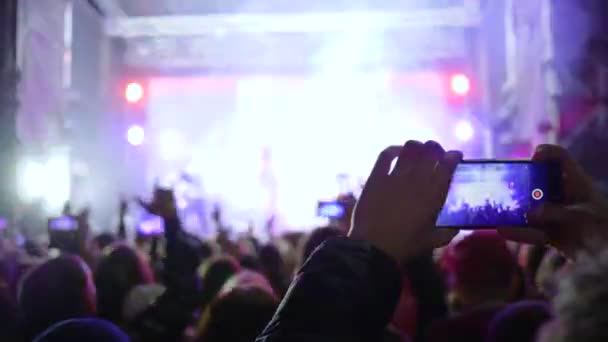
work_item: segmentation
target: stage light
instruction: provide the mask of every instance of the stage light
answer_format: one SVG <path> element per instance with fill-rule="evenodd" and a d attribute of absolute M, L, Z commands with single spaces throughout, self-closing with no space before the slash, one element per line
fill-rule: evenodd
<path fill-rule="evenodd" d="M 49 158 L 44 168 L 45 172 L 46 185 L 44 188 L 44 192 L 43 197 L 45 201 L 47 208 L 55 212 L 61 209 L 69 198 L 70 194 L 70 169 L 69 162 L 66 156 L 61 156 L 59 155 Z"/>
<path fill-rule="evenodd" d="M 127 140 L 130 144 L 134 146 L 138 146 L 142 144 L 144 141 L 145 135 L 144 130 L 141 126 L 137 125 L 133 125 L 128 128 L 127 133 Z"/>
<path fill-rule="evenodd" d="M 125 89 L 125 99 L 130 103 L 136 103 L 140 101 L 143 97 L 144 95 L 144 90 L 142 85 L 138 83 L 134 82 L 128 84 L 127 85 Z"/>
<path fill-rule="evenodd" d="M 458 123 L 457 123 L 454 129 L 454 133 L 457 139 L 463 142 L 465 142 L 471 140 L 474 134 L 474 129 L 471 123 L 467 121 L 462 121 Z"/>
<path fill-rule="evenodd" d="M 18 174 L 19 180 L 19 193 L 21 198 L 26 201 L 30 201 L 34 199 L 41 198 L 43 195 L 46 180 L 44 164 L 31 160 L 23 160 L 21 164 L 20 170 Z"/>
<path fill-rule="evenodd" d="M 161 133 L 159 141 L 160 157 L 164 160 L 176 160 L 180 158 L 183 154 L 184 150 L 184 142 L 181 136 L 177 132 L 173 131 L 165 131 Z"/>
<path fill-rule="evenodd" d="M 70 168 L 67 156 L 62 154 L 57 154 L 49 157 L 46 162 L 42 162 L 29 158 L 25 158 L 19 162 L 18 177 L 18 189 L 21 200 L 28 202 L 35 200 L 42 200 L 47 210 L 56 212 L 62 207 L 69 198 L 70 192 Z"/>
<path fill-rule="evenodd" d="M 457 95 L 464 96 L 468 95 L 470 91 L 471 86 L 469 78 L 466 75 L 462 74 L 456 74 L 451 76 L 450 83 L 451 90 Z"/>

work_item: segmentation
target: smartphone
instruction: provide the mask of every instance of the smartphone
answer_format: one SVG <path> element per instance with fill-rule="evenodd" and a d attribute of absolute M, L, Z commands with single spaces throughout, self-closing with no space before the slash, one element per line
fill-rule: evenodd
<path fill-rule="evenodd" d="M 60 217 L 49 219 L 49 226 L 50 230 L 68 231 L 72 231 L 77 229 L 77 223 L 75 219 L 71 217 L 65 216 L 61 216 L 63 217 Z"/>
<path fill-rule="evenodd" d="M 317 208 L 317 216 L 322 217 L 333 219 L 338 219 L 343 217 L 345 213 L 345 209 L 343 204 L 342 204 L 337 201 L 319 201 Z"/>
<path fill-rule="evenodd" d="M 140 221 L 137 228 L 139 233 L 143 235 L 154 235 L 152 236 L 161 235 L 164 233 L 164 223 L 161 217 L 157 216 L 152 216 L 154 217 L 149 217 Z"/>
<path fill-rule="evenodd" d="M 78 253 L 79 247 L 77 229 L 77 223 L 74 218 L 67 216 L 60 216 L 62 217 L 50 218 L 48 221 L 49 243 L 49 248 L 53 248 L 74 253 Z"/>
<path fill-rule="evenodd" d="M 530 211 L 544 202 L 561 202 L 561 171 L 558 165 L 553 163 L 537 163 L 529 161 L 470 160 L 461 162 L 457 167 L 445 203 L 441 210 L 436 223 L 436 227 L 443 228 L 474 229 L 493 229 L 499 227 L 529 227 L 527 215 Z"/>

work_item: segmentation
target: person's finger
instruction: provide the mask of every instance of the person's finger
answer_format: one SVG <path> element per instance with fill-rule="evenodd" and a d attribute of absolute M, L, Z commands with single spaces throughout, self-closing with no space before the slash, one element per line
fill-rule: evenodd
<path fill-rule="evenodd" d="M 438 248 L 446 245 L 450 243 L 453 239 L 459 232 L 459 230 L 455 229 L 433 228 L 431 228 L 435 230 L 432 234 L 431 240 L 432 248 Z"/>
<path fill-rule="evenodd" d="M 142 198 L 136 197 L 135 199 L 138 204 L 148 212 L 151 213 L 153 213 L 153 210 L 152 205 L 143 200 Z"/>
<path fill-rule="evenodd" d="M 532 226 L 541 228 L 550 226 L 561 225 L 572 223 L 575 223 L 584 218 L 585 212 L 575 206 L 569 206 L 553 203 L 544 203 L 528 213 L 528 220 L 530 225 Z"/>
<path fill-rule="evenodd" d="M 430 140 L 425 143 L 425 147 L 426 147 L 428 152 L 429 152 L 430 157 L 436 160 L 438 160 L 442 158 L 445 153 L 444 149 L 440 144 L 435 141 Z"/>
<path fill-rule="evenodd" d="M 441 145 L 434 141 L 428 141 L 423 145 L 423 149 L 418 162 L 417 161 L 416 176 L 420 176 L 421 175 L 427 177 L 426 179 L 433 177 L 436 167 L 439 161 L 444 158 L 445 150 L 441 146 Z"/>
<path fill-rule="evenodd" d="M 62 215 L 71 217 L 72 216 L 73 216 L 72 212 L 71 205 L 70 201 L 66 201 L 62 210 Z"/>
<path fill-rule="evenodd" d="M 559 162 L 562 167 L 564 172 L 573 173 L 582 172 L 582 170 L 577 162 L 573 158 L 568 151 L 564 148 L 558 145 L 546 144 L 541 144 L 536 148 L 534 153 L 532 157 L 532 161 L 537 162 Z"/>
<path fill-rule="evenodd" d="M 574 200 L 586 200 L 589 198 L 580 198 L 592 193 L 593 193 L 593 184 L 580 165 L 565 148 L 557 145 L 543 144 L 537 147 L 532 157 L 532 161 L 537 162 L 554 162 L 560 165 L 564 180 L 564 190 L 567 197 L 575 196 Z"/>
<path fill-rule="evenodd" d="M 400 152 L 402 148 L 401 146 L 389 146 L 380 153 L 367 181 L 364 188 L 363 192 L 377 191 L 380 189 L 385 178 L 388 176 L 392 162 L 396 158 L 398 157 Z"/>
<path fill-rule="evenodd" d="M 408 181 L 408 178 L 411 171 L 416 165 L 424 152 L 424 146 L 420 141 L 408 140 L 405 144 L 401 150 L 398 157 L 396 164 L 393 171 L 391 175 L 396 179 L 400 180 L 400 184 Z"/>
<path fill-rule="evenodd" d="M 446 199 L 454 173 L 458 165 L 463 160 L 463 154 L 459 151 L 449 151 L 445 153 L 443 158 L 438 163 L 434 175 L 435 190 L 433 194 L 438 202 L 443 205 Z"/>
<path fill-rule="evenodd" d="M 549 243 L 549 239 L 547 235 L 541 230 L 532 228 L 508 227 L 501 227 L 497 228 L 498 233 L 505 239 L 516 242 L 537 245 L 544 245 Z"/>

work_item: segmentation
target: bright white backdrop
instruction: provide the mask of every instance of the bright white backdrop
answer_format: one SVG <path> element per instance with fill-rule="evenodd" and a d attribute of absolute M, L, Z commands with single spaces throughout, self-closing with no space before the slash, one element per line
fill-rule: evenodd
<path fill-rule="evenodd" d="M 338 189 L 336 176 L 343 173 L 350 174 L 355 182 L 366 177 L 379 151 L 389 144 L 400 144 L 409 139 L 435 139 L 449 146 L 455 147 L 452 128 L 457 117 L 448 112 L 442 99 L 443 79 L 440 75 L 424 72 L 405 75 L 395 75 L 384 72 L 360 74 L 330 74 L 298 76 L 270 75 L 217 76 L 151 79 L 146 132 L 149 165 L 148 178 L 151 183 L 157 177 L 170 183 L 180 171 L 186 170 L 199 176 L 208 200 L 221 202 L 234 224 L 243 226 L 248 221 L 260 222 L 275 208 L 283 227 L 302 228 L 316 224 L 315 212 L 317 200 L 336 196 Z M 276 206 L 270 204 L 273 190 L 269 188 L 267 179 L 276 185 Z M 262 157 L 266 149 L 271 152 L 270 162 L 264 163 Z"/>

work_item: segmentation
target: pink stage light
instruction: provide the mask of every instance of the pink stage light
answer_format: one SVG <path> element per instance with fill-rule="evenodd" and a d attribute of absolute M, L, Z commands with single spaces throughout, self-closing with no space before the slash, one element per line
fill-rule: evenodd
<path fill-rule="evenodd" d="M 127 140 L 130 144 L 134 146 L 138 146 L 142 144 L 144 141 L 145 136 L 144 131 L 144 130 L 141 126 L 137 125 L 134 125 L 130 126 L 127 132 Z"/>
<path fill-rule="evenodd" d="M 140 101 L 143 97 L 144 95 L 144 89 L 142 85 L 138 83 L 134 82 L 127 84 L 124 95 L 127 102 L 132 103 L 136 103 Z"/>
<path fill-rule="evenodd" d="M 471 123 L 467 121 L 462 121 L 458 123 L 457 124 L 454 129 L 454 133 L 456 137 L 459 141 L 466 142 L 472 139 L 474 135 L 474 129 Z"/>
<path fill-rule="evenodd" d="M 469 94 L 471 88 L 471 84 L 469 79 L 466 75 L 462 74 L 453 74 L 450 79 L 450 86 L 453 92 L 457 95 L 461 96 L 465 96 Z"/>

